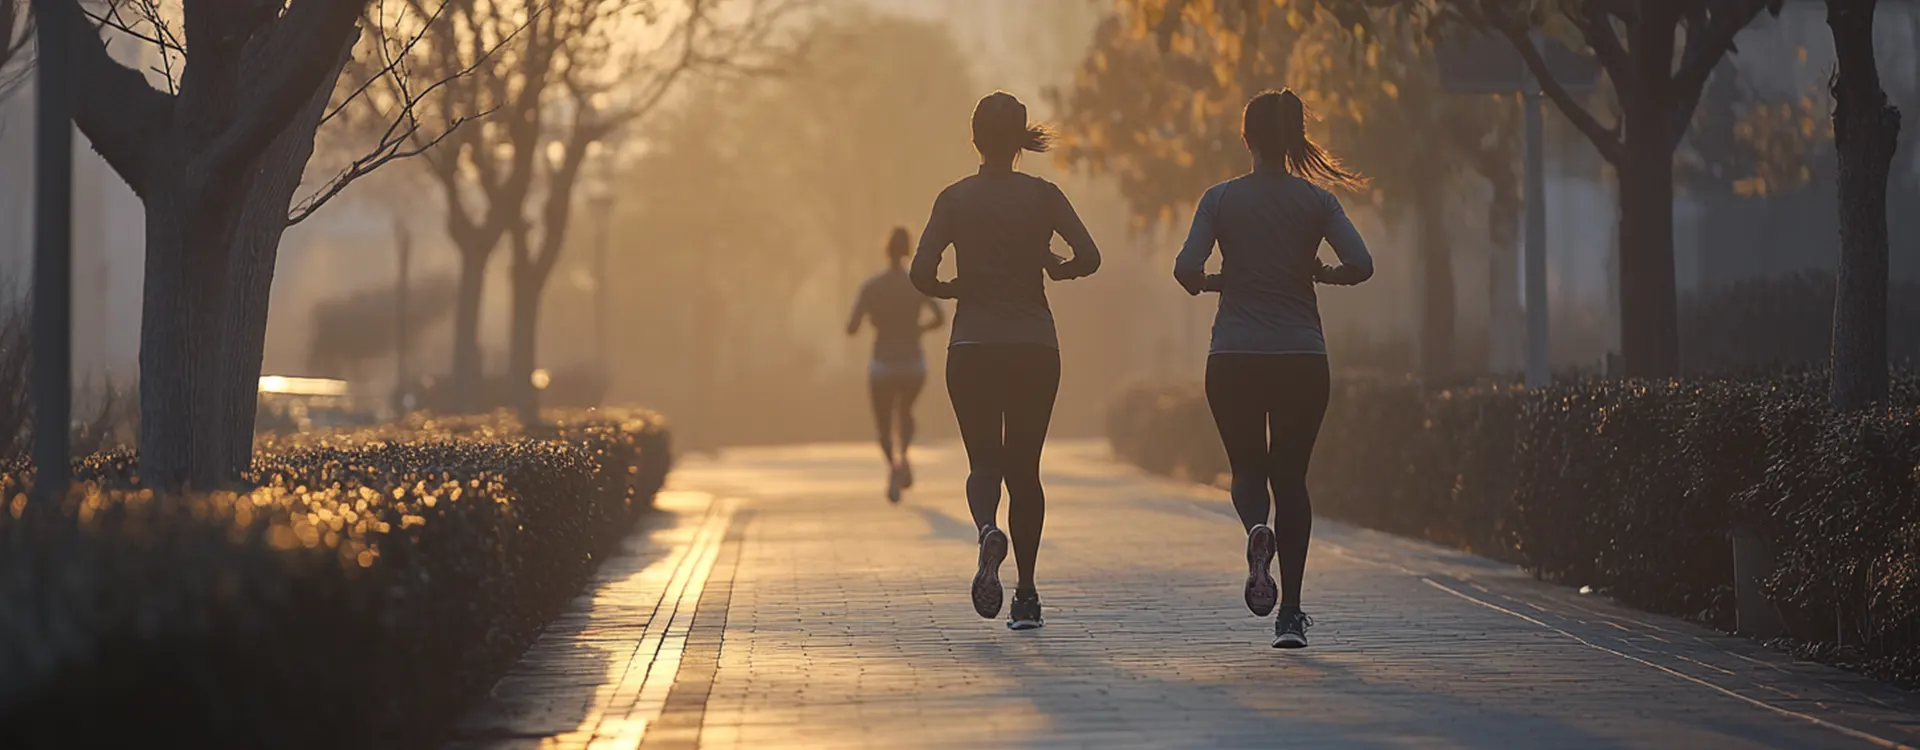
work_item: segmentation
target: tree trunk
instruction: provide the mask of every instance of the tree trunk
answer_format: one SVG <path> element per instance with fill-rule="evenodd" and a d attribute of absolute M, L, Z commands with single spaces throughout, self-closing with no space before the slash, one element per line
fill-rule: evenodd
<path fill-rule="evenodd" d="M 1887 399 L 1888 393 L 1888 301 L 1889 241 L 1887 217 L 1887 188 L 1900 130 L 1900 114 L 1889 102 L 1880 82 L 1874 55 L 1873 26 L 1877 0 L 1827 0 L 1828 18 L 1839 61 L 1833 84 L 1835 140 L 1838 153 L 1840 254 L 1833 324 L 1831 403 L 1840 411 L 1857 410 Z"/>
<path fill-rule="evenodd" d="M 178 184 L 151 185 L 146 199 L 145 246 L 146 254 L 139 355 L 140 423 L 140 474 L 149 485 L 169 489 L 188 484 L 192 461 L 197 452 L 194 391 L 191 364 L 194 358 L 190 336 L 194 304 L 198 291 L 187 256 L 188 197 Z M 170 155 L 165 159 L 184 161 L 184 156 Z"/>
<path fill-rule="evenodd" d="M 538 286 L 516 279 L 513 285 L 509 349 L 508 390 L 513 396 L 514 406 L 524 423 L 533 424 L 538 418 L 539 393 L 533 382 L 533 374 L 536 368 L 538 317 L 541 293 Z"/>
<path fill-rule="evenodd" d="M 481 248 L 462 246 L 460 275 L 455 310 L 452 367 L 452 410 L 467 413 L 479 410 L 479 392 L 483 373 L 479 342 L 479 319 L 488 261 L 491 256 L 491 247 Z"/>
<path fill-rule="evenodd" d="M 512 271 L 511 315 L 506 385 L 515 409 L 524 423 L 532 424 L 538 421 L 539 394 L 532 381 L 537 359 L 537 325 L 543 281 L 533 264 L 525 229 L 511 231 Z"/>
<path fill-rule="evenodd" d="M 1488 211 L 1489 241 L 1489 368 L 1494 373 L 1520 372 L 1525 366 L 1525 313 L 1519 292 L 1519 226 L 1523 218 L 1524 208 L 1518 177 L 1509 170 L 1505 174 L 1488 175 L 1493 189 Z"/>
<path fill-rule="evenodd" d="M 1446 182 L 1437 169 L 1424 169 L 1415 188 L 1418 232 L 1422 273 L 1421 302 L 1421 365 L 1424 378 L 1431 385 L 1446 385 L 1455 374 L 1457 366 L 1456 339 L 1456 293 L 1450 244 L 1446 229 Z"/>
<path fill-rule="evenodd" d="M 1619 180 L 1620 216 L 1618 285 L 1621 351 L 1626 376 L 1641 378 L 1667 378 L 1679 375 L 1679 350 L 1673 227 L 1673 153 L 1679 141 L 1675 116 L 1677 107 L 1672 70 L 1676 44 L 1672 6 L 1655 3 L 1629 31 L 1633 81 L 1628 94 L 1621 97 L 1625 128 L 1622 153 L 1615 165 Z"/>
<path fill-rule="evenodd" d="M 219 413 L 223 415 L 222 434 L 218 435 L 220 480 L 233 481 L 250 467 L 258 396 L 277 250 L 287 226 L 288 212 L 313 149 L 320 118 L 330 98 L 339 67 L 270 144 L 247 176 L 228 272 L 228 299 L 222 322 L 224 342 L 221 358 L 227 365 L 220 374 Z M 343 49 L 341 64 L 346 62 L 349 49 Z"/>

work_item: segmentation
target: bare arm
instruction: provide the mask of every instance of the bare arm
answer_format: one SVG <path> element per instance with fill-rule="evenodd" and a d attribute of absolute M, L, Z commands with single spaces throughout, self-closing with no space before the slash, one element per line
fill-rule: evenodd
<path fill-rule="evenodd" d="M 866 292 L 867 287 L 863 284 L 856 297 L 849 320 L 846 327 L 846 331 L 849 336 L 856 334 L 867 314 L 866 303 L 867 296 Z"/>
<path fill-rule="evenodd" d="M 1048 275 L 1056 281 L 1061 281 L 1086 277 L 1097 271 L 1101 264 L 1101 257 L 1097 246 L 1075 210 L 1063 192 L 1049 183 L 1054 214 L 1055 232 L 1061 236 L 1073 251 L 1073 258 L 1049 264 L 1047 268 Z"/>

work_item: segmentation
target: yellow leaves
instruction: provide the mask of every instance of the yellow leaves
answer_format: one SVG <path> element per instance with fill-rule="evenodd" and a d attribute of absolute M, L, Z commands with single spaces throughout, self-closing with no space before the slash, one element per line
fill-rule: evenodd
<path fill-rule="evenodd" d="M 1399 86 L 1392 81 L 1388 80 L 1383 80 L 1380 84 L 1382 91 L 1389 99 L 1398 101 L 1399 96 Z"/>

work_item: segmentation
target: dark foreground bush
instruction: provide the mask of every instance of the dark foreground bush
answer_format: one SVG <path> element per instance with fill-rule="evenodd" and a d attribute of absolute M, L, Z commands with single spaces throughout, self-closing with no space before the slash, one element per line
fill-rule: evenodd
<path fill-rule="evenodd" d="M 441 729 L 496 679 L 585 580 L 595 560 L 609 553 L 665 478 L 666 435 L 659 422 L 637 414 L 621 419 L 580 419 L 524 430 L 504 419 L 431 422 L 287 441 L 262 450 L 250 477 L 258 490 L 160 497 L 131 482 L 128 456 L 95 456 L 81 468 L 88 480 L 54 514 L 28 505 L 20 477 L 0 478 L 0 647 L 0 748 L 164 746 L 238 748 L 429 747 Z"/>
<path fill-rule="evenodd" d="M 1503 385 L 1428 392 L 1412 381 L 1350 380 L 1336 383 L 1310 476 L 1316 512 L 1331 518 L 1452 545 L 1525 566 L 1546 580 L 1599 589 L 1629 604 L 1731 628 L 1733 569 L 1728 533 L 1738 525 L 1758 531 L 1773 547 L 1777 567 L 1767 588 L 1789 623 L 1794 650 L 1911 686 L 1920 684 L 1920 382 L 1902 377 L 1896 385 L 1896 408 L 1853 416 L 1836 416 L 1825 406 L 1823 378 L 1805 375 L 1764 380 L 1661 383 L 1591 382 L 1532 392 Z M 1138 388 L 1116 401 L 1108 422 L 1116 455 L 1152 471 L 1224 486 L 1227 463 L 1197 386 Z"/>

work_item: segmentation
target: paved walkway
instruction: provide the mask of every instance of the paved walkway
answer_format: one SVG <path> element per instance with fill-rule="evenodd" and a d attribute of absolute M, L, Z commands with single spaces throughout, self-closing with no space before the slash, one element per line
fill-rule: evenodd
<path fill-rule="evenodd" d="M 919 486 L 899 508 L 886 505 L 874 448 L 847 446 L 743 450 L 682 465 L 661 500 L 665 512 L 602 567 L 596 587 L 554 626 L 461 728 L 456 748 L 889 747 L 1787 748 L 1920 746 L 1920 698 L 1815 665 L 1797 664 L 1749 643 L 1533 581 L 1514 569 L 1443 549 L 1321 521 L 1307 578 L 1314 647 L 1293 653 L 1267 649 L 1270 621 L 1249 616 L 1240 601 L 1243 538 L 1221 493 L 1147 477 L 1109 462 L 1098 443 L 1050 446 L 1046 461 L 1050 508 L 1038 582 L 1048 608 L 1046 629 L 1018 634 L 973 615 L 966 595 L 975 539 L 959 493 L 965 462 L 954 447 L 917 451 Z"/>

